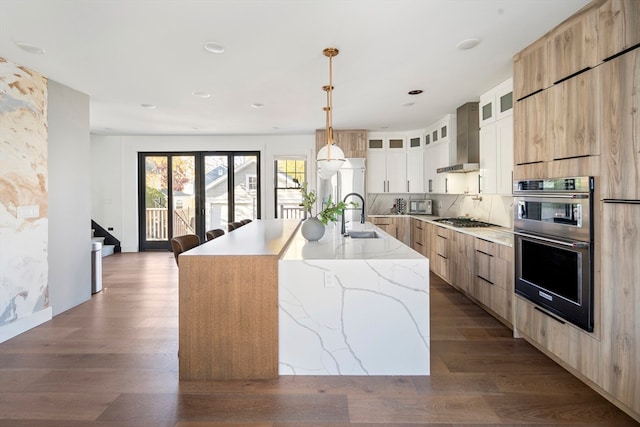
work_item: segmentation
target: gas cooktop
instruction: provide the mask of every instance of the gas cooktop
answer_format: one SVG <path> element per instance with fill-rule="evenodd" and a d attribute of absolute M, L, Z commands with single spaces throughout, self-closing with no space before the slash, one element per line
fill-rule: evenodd
<path fill-rule="evenodd" d="M 488 227 L 495 226 L 494 224 L 488 223 L 481 221 L 479 221 L 473 218 L 463 217 L 458 217 L 454 218 L 444 218 L 436 219 L 435 222 L 450 225 L 454 227 L 466 228 L 479 227 Z"/>

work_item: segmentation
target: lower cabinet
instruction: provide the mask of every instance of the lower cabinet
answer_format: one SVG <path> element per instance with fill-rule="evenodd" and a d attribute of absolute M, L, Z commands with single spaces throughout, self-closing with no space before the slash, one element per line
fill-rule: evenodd
<path fill-rule="evenodd" d="M 406 216 L 382 216 L 380 217 L 368 217 L 368 221 L 379 227 L 388 234 L 401 241 L 408 246 L 411 246 L 411 228 L 410 217 Z"/>
<path fill-rule="evenodd" d="M 513 257 L 513 248 L 475 237 L 474 246 L 474 261 L 475 275 L 472 288 L 469 292 L 473 297 L 504 320 L 508 325 L 513 325 L 514 268 Z"/>
<path fill-rule="evenodd" d="M 570 366 L 595 383 L 599 383 L 600 373 L 600 342 L 590 334 L 547 314 L 539 308 L 518 296 L 515 296 L 515 315 L 516 335 L 524 336 L 544 352 L 559 359 Z"/>
<path fill-rule="evenodd" d="M 616 262 L 603 262 L 601 267 L 602 299 L 602 346 L 601 350 L 602 382 L 603 389 L 640 415 L 640 264 L 637 257 L 640 252 L 640 203 L 634 203 L 621 201 L 617 203 L 605 203 L 603 207 L 603 218 L 602 259 L 617 260 Z"/>
<path fill-rule="evenodd" d="M 375 225 L 380 228 L 388 234 L 397 239 L 397 227 L 395 222 L 392 217 L 371 217 L 367 219 Z"/>
<path fill-rule="evenodd" d="M 474 236 L 462 233 L 455 233 L 456 262 L 455 263 L 456 267 L 454 276 L 452 278 L 454 285 L 465 292 L 469 293 L 473 289 L 474 281 L 474 257 L 475 253 L 474 248 Z"/>
<path fill-rule="evenodd" d="M 456 252 L 454 246 L 455 243 L 454 236 L 456 232 L 447 228 L 439 226 L 434 226 L 432 232 L 431 244 L 432 242 L 430 265 L 433 272 L 449 283 L 453 283 L 453 272 L 455 272 L 455 261 L 454 257 Z"/>
<path fill-rule="evenodd" d="M 479 303 L 491 313 L 508 326 L 513 328 L 514 266 L 514 256 L 512 247 L 496 243 L 440 226 L 429 224 L 432 228 L 430 260 L 431 271 Z"/>

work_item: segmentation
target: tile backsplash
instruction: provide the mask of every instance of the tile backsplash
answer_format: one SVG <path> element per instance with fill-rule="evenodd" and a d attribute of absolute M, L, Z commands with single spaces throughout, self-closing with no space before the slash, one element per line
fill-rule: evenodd
<path fill-rule="evenodd" d="M 431 194 L 401 194 L 378 193 L 374 194 L 367 194 L 367 213 L 374 215 L 392 214 L 395 198 L 416 199 L 433 199 L 433 214 L 442 217 L 468 216 L 483 221 L 509 228 L 513 228 L 513 200 L 511 196 L 492 195 L 480 194 L 481 200 L 473 200 L 477 195 Z"/>

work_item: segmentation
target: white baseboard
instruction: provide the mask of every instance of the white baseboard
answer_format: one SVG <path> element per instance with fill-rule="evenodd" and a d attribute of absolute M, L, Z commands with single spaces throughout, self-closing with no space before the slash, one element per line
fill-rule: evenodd
<path fill-rule="evenodd" d="M 48 307 L 40 311 L 34 313 L 27 317 L 19 319 L 6 325 L 0 326 L 0 343 L 4 342 L 35 327 L 52 319 L 52 307 Z"/>

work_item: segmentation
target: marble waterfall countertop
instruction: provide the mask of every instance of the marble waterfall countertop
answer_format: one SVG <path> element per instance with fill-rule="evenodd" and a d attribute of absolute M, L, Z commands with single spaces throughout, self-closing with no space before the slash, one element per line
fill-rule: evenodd
<path fill-rule="evenodd" d="M 380 237 L 373 239 L 354 239 L 340 235 L 339 224 L 328 227 L 322 239 L 317 242 L 307 242 L 298 230 L 280 260 L 278 268 L 279 332 L 279 375 L 430 375 L 429 312 L 429 260 L 368 222 L 363 226 L 357 223 L 353 226 L 376 231 Z"/>
<path fill-rule="evenodd" d="M 385 218 L 383 217 L 414 218 L 426 222 L 432 223 L 439 226 L 452 229 L 456 231 L 496 243 L 511 247 L 513 247 L 514 238 L 513 235 L 513 229 L 496 225 L 497 226 L 485 227 L 457 227 L 450 225 L 436 222 L 436 220 L 441 218 L 443 218 L 435 215 L 377 215 L 367 215 L 367 217 L 375 218 L 376 217 Z"/>
<path fill-rule="evenodd" d="M 281 259 L 286 260 L 308 260 L 329 259 L 344 260 L 367 259 L 423 259 L 423 256 L 406 245 L 383 231 L 370 222 L 363 224 L 354 224 L 347 231 L 353 230 L 358 231 L 369 230 L 374 231 L 381 237 L 363 239 L 345 238 L 340 233 L 340 223 L 330 224 L 326 227 L 324 236 L 317 242 L 308 242 L 299 231 L 292 237 L 286 252 Z"/>

